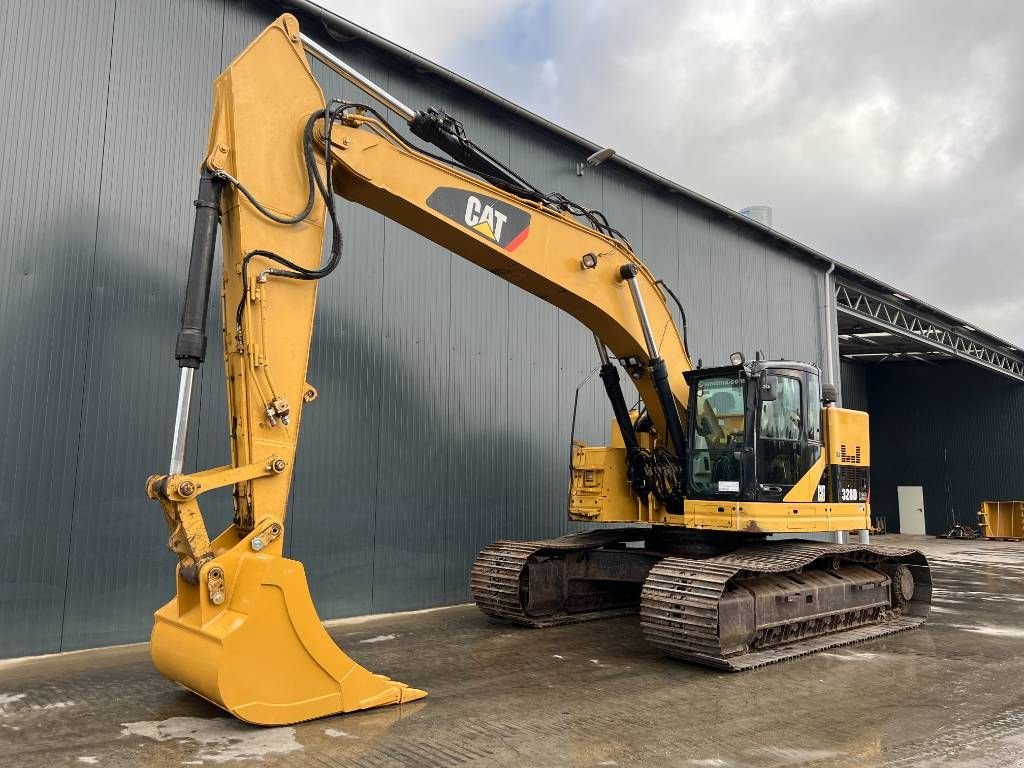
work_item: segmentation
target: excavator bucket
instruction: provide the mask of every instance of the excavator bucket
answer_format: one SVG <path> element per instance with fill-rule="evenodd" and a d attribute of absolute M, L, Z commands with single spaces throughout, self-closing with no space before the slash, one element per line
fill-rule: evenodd
<path fill-rule="evenodd" d="M 355 662 L 334 643 L 319 620 L 311 598 L 302 563 L 280 556 L 280 539 L 261 551 L 252 551 L 252 533 L 202 568 L 198 587 L 178 577 L 178 596 L 156 612 L 151 641 L 152 660 L 160 672 L 246 722 L 264 725 L 283 725 L 325 716 L 420 699 L 427 693 L 371 672 Z M 213 543 L 215 552 L 237 536 L 231 528 Z"/>

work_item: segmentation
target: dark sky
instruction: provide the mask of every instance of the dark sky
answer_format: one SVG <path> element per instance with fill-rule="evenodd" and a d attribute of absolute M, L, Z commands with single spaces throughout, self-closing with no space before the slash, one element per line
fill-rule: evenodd
<path fill-rule="evenodd" d="M 486 4 L 447 0 L 425 3 L 414 0 L 330 0 L 322 4 L 556 122 L 731 208 L 771 204 L 777 229 L 1015 343 L 1024 343 L 1024 6 L 1024 1 L 840 0 L 833 2 L 625 2 L 621 0 L 491 0 Z"/>

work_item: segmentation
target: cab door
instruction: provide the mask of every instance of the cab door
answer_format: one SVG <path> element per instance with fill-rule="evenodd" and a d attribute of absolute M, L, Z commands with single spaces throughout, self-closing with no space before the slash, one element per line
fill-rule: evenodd
<path fill-rule="evenodd" d="M 760 388 L 760 402 L 757 410 L 756 455 L 757 498 L 764 501 L 780 501 L 819 459 L 822 449 L 822 434 L 820 418 L 820 387 L 817 375 L 805 371 L 784 369 L 769 369 L 763 376 Z"/>
<path fill-rule="evenodd" d="M 801 470 L 804 444 L 804 407 L 803 386 L 799 377 L 782 371 L 769 371 L 764 376 L 761 389 L 761 402 L 757 412 L 758 423 L 756 453 L 756 469 L 759 500 L 780 501 L 802 475 Z"/>
<path fill-rule="evenodd" d="M 802 471 L 807 474 L 818 461 L 824 450 L 824 432 L 822 424 L 822 397 L 819 375 L 812 373 L 804 373 L 805 409 L 805 431 L 806 443 L 802 463 Z M 822 469 L 822 478 L 814 478 L 818 483 L 818 490 L 814 497 L 814 501 L 825 501 L 826 492 L 825 485 L 826 472 Z"/>

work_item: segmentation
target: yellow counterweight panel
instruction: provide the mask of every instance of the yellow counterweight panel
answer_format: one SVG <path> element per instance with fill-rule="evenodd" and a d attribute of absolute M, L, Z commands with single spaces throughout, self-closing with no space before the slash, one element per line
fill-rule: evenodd
<path fill-rule="evenodd" d="M 310 270 L 320 265 L 326 207 L 318 198 L 308 218 L 294 227 L 269 221 L 234 189 L 226 189 L 222 197 L 224 342 L 233 465 L 194 474 L 150 478 L 149 494 L 162 502 L 182 564 L 199 564 L 197 584 L 185 578 L 179 565 L 176 597 L 156 612 L 151 641 L 152 658 L 159 671 L 245 721 L 272 726 L 422 698 L 426 693 L 365 670 L 334 645 L 316 614 L 302 564 L 283 557 L 284 524 L 302 408 L 316 393 L 305 381 L 316 297 L 316 281 L 260 277 L 267 260 L 251 259 L 247 285 L 242 285 L 242 257 L 254 249 L 273 251 Z M 229 173 L 279 216 L 302 211 L 307 199 L 307 174 L 302 151 L 304 126 L 309 114 L 324 108 L 324 98 L 307 64 L 295 18 L 286 14 L 265 30 L 215 81 L 213 117 L 206 164 Z M 195 499 L 205 491 L 234 484 L 236 522 L 210 544 Z M 244 293 L 243 337 L 237 337 L 234 312 Z M 268 419 L 267 408 L 273 404 L 289 413 L 288 419 Z M 201 550 L 213 559 L 189 557 Z"/>
<path fill-rule="evenodd" d="M 828 460 L 829 464 L 870 467 L 869 415 L 865 412 L 832 406 L 824 409 Z"/>

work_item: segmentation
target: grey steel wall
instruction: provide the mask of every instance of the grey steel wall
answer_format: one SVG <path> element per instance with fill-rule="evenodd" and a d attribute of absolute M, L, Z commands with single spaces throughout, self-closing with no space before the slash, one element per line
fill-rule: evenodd
<path fill-rule="evenodd" d="M 0 156 L 0 399 L 5 413 L 0 463 L 0 656 L 41 653 L 145 639 L 152 610 L 173 593 L 173 566 L 159 509 L 143 495 L 145 477 L 166 467 L 177 372 L 170 357 L 187 259 L 198 164 L 205 144 L 213 76 L 278 13 L 277 7 L 224 0 L 98 0 L 92 3 L 5 4 L 0 10 L 8 33 L 0 82 L 4 150 Z M 313 594 L 323 617 L 418 608 L 467 600 L 467 569 L 477 549 L 499 537 L 545 537 L 569 529 L 563 517 L 574 390 L 594 369 L 593 339 L 576 321 L 371 212 L 341 205 L 346 244 L 344 267 L 323 284 L 309 378 L 322 394 L 306 416 L 288 527 L 288 550 L 306 562 Z M 823 274 L 809 263 L 691 201 L 664 192 L 609 165 L 575 176 L 582 150 L 442 84 L 424 79 L 376 51 L 351 44 L 336 46 L 343 56 L 412 106 L 441 105 L 462 117 L 474 138 L 539 184 L 604 210 L 685 303 L 693 356 L 715 365 L 735 350 L 810 361 L 822 360 Z M 191 468 L 214 466 L 227 460 L 223 380 L 216 341 L 202 376 L 192 438 Z M 609 416 L 593 379 L 581 389 L 577 436 L 604 441 Z M 228 524 L 228 495 L 203 496 L 211 530 Z M 316 72 L 329 96 L 356 97 L 353 89 L 317 65 Z"/>
<path fill-rule="evenodd" d="M 867 368 L 863 365 L 843 360 L 840 365 L 842 400 L 843 407 L 865 411 L 869 410 L 867 391 Z"/>
<path fill-rule="evenodd" d="M 976 526 L 976 513 L 982 500 L 1024 499 L 1024 461 L 1019 447 L 1024 429 L 1024 385 L 967 363 L 951 362 L 938 366 L 910 363 L 876 365 L 862 369 L 866 382 L 872 443 L 872 514 L 885 518 L 889 530 L 899 530 L 897 485 L 923 486 L 927 533 L 938 534 L 948 530 L 955 520 Z"/>

